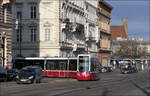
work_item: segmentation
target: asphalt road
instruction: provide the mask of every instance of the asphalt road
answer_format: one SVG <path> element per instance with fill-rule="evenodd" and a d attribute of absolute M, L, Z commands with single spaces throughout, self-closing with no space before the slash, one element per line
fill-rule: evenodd
<path fill-rule="evenodd" d="M 98 81 L 77 81 L 76 79 L 64 78 L 44 78 L 41 84 L 16 84 L 16 82 L 1 82 L 0 85 L 0 96 L 66 96 L 64 95 L 73 96 L 78 96 L 76 95 L 85 96 L 89 96 L 93 95 L 100 96 L 113 96 L 111 95 L 118 96 L 125 96 L 129 95 L 131 96 L 135 95 L 140 96 L 150 96 L 150 72 L 147 71 L 134 73 L 130 74 L 120 74 L 120 71 L 118 70 L 113 71 L 115 72 L 105 73 L 100 73 L 100 75 L 101 79 Z"/>

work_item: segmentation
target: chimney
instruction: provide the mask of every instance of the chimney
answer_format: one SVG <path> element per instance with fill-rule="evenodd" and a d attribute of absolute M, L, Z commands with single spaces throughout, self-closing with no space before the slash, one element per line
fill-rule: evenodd
<path fill-rule="evenodd" d="M 122 23 L 125 29 L 125 31 L 128 38 L 128 18 L 122 18 Z"/>

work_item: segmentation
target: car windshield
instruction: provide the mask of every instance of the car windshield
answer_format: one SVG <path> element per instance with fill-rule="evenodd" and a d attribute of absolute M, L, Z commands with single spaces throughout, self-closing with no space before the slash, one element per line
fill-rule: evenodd
<path fill-rule="evenodd" d="M 7 70 L 8 73 L 19 73 L 19 70 L 15 69 L 10 69 L 12 70 Z"/>
<path fill-rule="evenodd" d="M 29 75 L 33 75 L 35 73 L 34 70 L 28 69 L 24 69 L 20 71 L 19 75 L 25 75 L 25 76 Z"/>

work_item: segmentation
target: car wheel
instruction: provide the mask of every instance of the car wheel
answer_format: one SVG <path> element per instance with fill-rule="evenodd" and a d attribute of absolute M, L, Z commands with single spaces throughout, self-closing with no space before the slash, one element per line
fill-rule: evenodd
<path fill-rule="evenodd" d="M 36 80 L 36 83 L 39 83 L 39 80 Z"/>
<path fill-rule="evenodd" d="M 36 83 L 40 83 L 40 79 L 38 80 L 37 78 L 35 81 Z"/>
<path fill-rule="evenodd" d="M 7 76 L 6 79 L 5 77 L 3 81 L 6 82 L 7 80 Z"/>
<path fill-rule="evenodd" d="M 41 79 L 39 79 L 39 83 L 41 83 Z"/>
<path fill-rule="evenodd" d="M 34 84 L 36 81 L 34 78 L 31 82 L 31 84 Z"/>
<path fill-rule="evenodd" d="M 20 82 L 18 81 L 15 82 L 18 84 L 20 84 Z"/>

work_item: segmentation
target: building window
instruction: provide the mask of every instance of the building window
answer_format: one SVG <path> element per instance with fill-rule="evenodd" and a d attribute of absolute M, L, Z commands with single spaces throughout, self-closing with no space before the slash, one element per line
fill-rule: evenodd
<path fill-rule="evenodd" d="M 2 16 L 3 20 L 2 18 L 4 24 L 5 22 L 6 24 L 6 9 L 4 5 L 2 8 L 2 14 L 3 18 Z"/>
<path fill-rule="evenodd" d="M 22 18 L 22 12 L 18 11 L 17 13 L 17 17 L 15 17 L 19 20 L 23 19 Z"/>
<path fill-rule="evenodd" d="M 50 39 L 50 29 L 46 28 L 48 29 L 45 29 L 45 41 L 49 41 Z"/>
<path fill-rule="evenodd" d="M 36 19 L 36 6 L 32 6 L 30 7 L 31 15 L 31 19 Z"/>
<path fill-rule="evenodd" d="M 33 27 L 30 29 L 31 35 L 31 42 L 36 42 L 36 31 L 37 31 L 35 27 Z"/>

